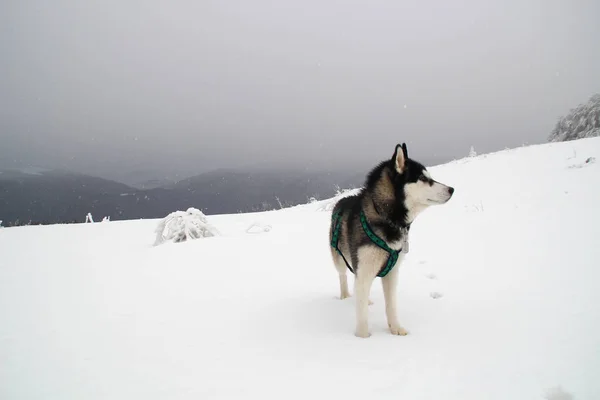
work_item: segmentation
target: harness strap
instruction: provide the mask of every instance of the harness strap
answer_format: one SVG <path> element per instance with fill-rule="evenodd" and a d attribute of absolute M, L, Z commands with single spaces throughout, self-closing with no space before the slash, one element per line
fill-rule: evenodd
<path fill-rule="evenodd" d="M 402 250 L 395 250 L 389 247 L 381 238 L 376 235 L 370 227 L 362 210 L 361 211 L 360 218 L 361 224 L 365 233 L 371 240 L 371 241 L 384 250 L 389 253 L 388 259 L 385 265 L 380 270 L 377 275 L 379 277 L 385 277 L 394 267 Z M 335 225 L 332 235 L 331 246 L 340 254 L 349 270 L 354 273 L 354 271 L 341 251 L 338 246 L 340 233 L 341 233 L 341 219 L 342 211 L 338 210 L 332 217 Z"/>
<path fill-rule="evenodd" d="M 388 259 L 386 263 L 382 268 L 377 275 L 379 277 L 383 277 L 387 275 L 392 269 L 395 265 L 398 259 L 399 255 L 402 250 L 395 250 L 389 247 L 386 242 L 376 235 L 370 227 L 366 219 L 365 213 L 361 209 L 360 219 L 363 229 L 372 242 L 381 248 L 389 253 Z"/>
<path fill-rule="evenodd" d="M 334 230 L 333 231 L 331 244 L 334 249 L 338 252 L 343 259 L 348 269 L 354 274 L 354 271 L 346 259 L 341 251 L 338 246 L 340 231 L 341 233 L 341 219 L 342 211 L 338 210 L 335 214 L 333 214 L 332 218 L 335 222 Z"/>

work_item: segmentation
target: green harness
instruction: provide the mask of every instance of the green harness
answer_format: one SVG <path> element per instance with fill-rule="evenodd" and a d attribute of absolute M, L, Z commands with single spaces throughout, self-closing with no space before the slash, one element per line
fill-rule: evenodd
<path fill-rule="evenodd" d="M 363 211 L 361 209 L 360 218 L 361 224 L 365 233 L 376 245 L 389 253 L 388 259 L 385 265 L 380 270 L 377 275 L 379 277 L 385 277 L 394 267 L 402 250 L 395 250 L 391 248 L 379 237 L 375 234 L 369 225 Z M 341 251 L 338 246 L 340 233 L 341 233 L 342 211 L 338 210 L 332 217 L 334 225 L 334 228 L 332 236 L 331 245 L 340 255 L 344 260 L 349 270 L 353 273 L 355 273 Z"/>

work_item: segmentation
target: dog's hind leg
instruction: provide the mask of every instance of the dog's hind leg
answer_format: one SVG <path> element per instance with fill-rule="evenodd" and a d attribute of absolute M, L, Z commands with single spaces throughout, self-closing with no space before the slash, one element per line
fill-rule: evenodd
<path fill-rule="evenodd" d="M 341 257 L 336 251 L 332 251 L 332 255 L 334 262 L 334 264 L 339 276 L 340 296 L 339 298 L 342 300 L 351 297 L 348 285 L 348 269 L 345 263 Z M 367 304 L 371 305 L 374 303 L 369 299 Z"/>
<path fill-rule="evenodd" d="M 392 334 L 405 336 L 409 333 L 398 323 L 396 306 L 397 302 L 397 292 L 398 264 L 386 276 L 382 278 L 382 284 L 384 293 L 387 322 Z"/>
<path fill-rule="evenodd" d="M 348 298 L 352 296 L 349 291 L 348 289 L 347 278 L 347 274 L 345 273 L 340 273 L 339 277 L 340 279 L 340 290 L 341 292 L 340 299 L 343 299 Z M 369 297 L 368 304 L 369 306 L 374 304 L 372 300 Z"/>
<path fill-rule="evenodd" d="M 347 268 L 344 265 L 343 268 L 338 269 L 340 285 L 340 299 L 344 299 L 348 298 L 352 296 L 349 291 L 348 285 L 347 270 L 348 272 Z M 368 303 L 368 305 L 373 305 L 373 301 L 369 298 Z"/>
<path fill-rule="evenodd" d="M 337 271 L 339 276 L 340 294 L 340 299 L 345 299 L 352 296 L 351 295 L 348 288 L 347 275 L 347 268 L 344 262 L 339 254 L 332 249 L 332 255 L 335 267 Z"/>
<path fill-rule="evenodd" d="M 342 273 L 339 273 L 340 289 L 340 299 L 343 299 L 342 300 L 346 298 L 351 297 L 351 295 L 348 288 L 347 277 L 346 271 Z"/>

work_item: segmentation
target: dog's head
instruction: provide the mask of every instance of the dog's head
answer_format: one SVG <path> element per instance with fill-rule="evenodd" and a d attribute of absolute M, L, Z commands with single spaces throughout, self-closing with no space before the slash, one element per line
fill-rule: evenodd
<path fill-rule="evenodd" d="M 418 162 L 413 160 L 408 157 L 407 147 L 404 142 L 402 145 L 398 144 L 395 149 L 394 154 L 391 160 L 393 167 L 392 178 L 396 191 L 400 191 L 397 195 L 404 199 L 404 203 L 406 208 L 409 213 L 417 213 L 425 208 L 429 206 L 443 204 L 449 201 L 454 192 L 454 188 L 441 183 L 434 180 L 424 166 Z"/>

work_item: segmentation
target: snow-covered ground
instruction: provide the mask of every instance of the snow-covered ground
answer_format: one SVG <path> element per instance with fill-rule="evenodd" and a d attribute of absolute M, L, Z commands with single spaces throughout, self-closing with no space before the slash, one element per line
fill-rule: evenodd
<path fill-rule="evenodd" d="M 411 250 L 400 270 L 399 320 L 411 333 L 405 337 L 392 336 L 387 330 L 381 284 L 374 282 L 370 315 L 372 335 L 368 340 L 354 337 L 354 299 L 338 300 L 338 278 L 329 257 L 328 238 L 330 200 L 272 212 L 207 217 L 223 236 L 153 246 L 157 220 L 150 220 L 0 229 L 0 399 L 78 400 L 111 399 L 381 399 L 574 400 L 600 399 L 600 164 L 590 157 L 600 160 L 600 137 L 570 142 L 527 147 L 460 160 L 430 169 L 435 178 L 456 188 L 455 196 L 448 204 L 425 211 L 411 229 Z"/>

